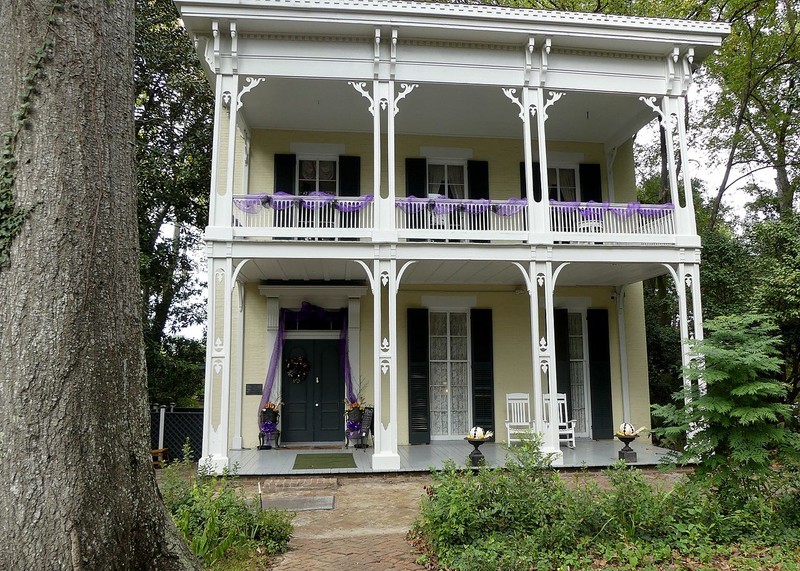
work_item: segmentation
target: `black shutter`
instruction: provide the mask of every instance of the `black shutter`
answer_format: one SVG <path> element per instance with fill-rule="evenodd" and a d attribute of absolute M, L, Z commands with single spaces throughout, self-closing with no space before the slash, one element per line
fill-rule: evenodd
<path fill-rule="evenodd" d="M 537 202 L 541 201 L 541 181 L 540 164 L 535 161 L 532 165 L 533 185 L 534 185 L 533 196 L 533 200 Z M 521 198 L 527 198 L 526 189 L 525 163 L 521 161 L 520 166 L 520 180 Z"/>
<path fill-rule="evenodd" d="M 491 309 L 471 309 L 471 323 L 472 382 L 473 396 L 473 425 L 482 427 L 486 430 L 495 431 L 494 414 L 493 346 L 492 315 Z"/>
<path fill-rule="evenodd" d="M 408 392 L 409 414 L 409 444 L 430 444 L 429 383 L 429 355 L 428 310 L 423 308 L 407 308 L 408 361 Z"/>
<path fill-rule="evenodd" d="M 602 202 L 602 194 L 601 171 L 599 164 L 579 164 L 579 170 L 581 193 L 581 201 L 586 202 L 591 201 Z"/>
<path fill-rule="evenodd" d="M 360 196 L 360 185 L 361 163 L 359 156 L 339 156 L 339 196 Z"/>
<path fill-rule="evenodd" d="M 425 158 L 406 158 L 406 192 L 407 196 L 415 196 L 421 198 L 427 197 L 427 162 Z"/>
<path fill-rule="evenodd" d="M 292 154 L 274 154 L 274 192 L 282 192 L 290 194 L 296 194 L 296 155 Z"/>
<path fill-rule="evenodd" d="M 557 392 L 567 394 L 568 410 L 571 410 L 571 379 L 569 345 L 569 327 L 568 323 L 569 317 L 568 310 L 564 309 L 554 309 L 554 316 L 555 356 L 556 360 Z"/>
<path fill-rule="evenodd" d="M 489 174 L 487 161 L 475 161 L 471 160 L 467 162 L 468 194 L 470 199 L 489 199 Z"/>
<path fill-rule="evenodd" d="M 597 439 L 613 439 L 613 426 L 610 359 L 609 338 L 609 318 L 607 309 L 588 309 L 587 314 L 587 325 L 589 360 L 592 428 L 592 438 Z"/>

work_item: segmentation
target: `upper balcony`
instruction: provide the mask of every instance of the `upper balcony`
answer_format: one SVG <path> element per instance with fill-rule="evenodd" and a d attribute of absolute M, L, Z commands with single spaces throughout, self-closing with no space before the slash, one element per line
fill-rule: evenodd
<path fill-rule="evenodd" d="M 312 195 L 296 196 L 282 193 L 239 195 L 234 197 L 233 236 L 278 240 L 296 239 L 311 240 L 373 240 L 375 236 L 393 233 L 399 241 L 435 241 L 485 243 L 529 243 L 531 234 L 530 213 L 527 199 L 490 200 L 486 199 L 454 199 L 438 196 L 426 198 L 409 197 L 396 199 L 394 206 L 384 200 L 375 201 L 372 195 L 357 197 L 339 197 L 321 191 Z M 673 204 L 645 205 L 635 202 L 625 203 L 565 202 L 551 200 L 547 207 L 546 226 L 535 234 L 547 234 L 557 243 L 626 244 L 674 244 L 676 232 L 675 209 Z M 380 206 L 392 210 L 390 228 L 380 228 L 378 210 Z"/>

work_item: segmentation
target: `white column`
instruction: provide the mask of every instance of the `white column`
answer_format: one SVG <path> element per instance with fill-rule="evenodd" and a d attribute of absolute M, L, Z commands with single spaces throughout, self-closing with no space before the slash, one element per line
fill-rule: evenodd
<path fill-rule="evenodd" d="M 534 431 L 543 435 L 545 431 L 543 412 L 543 403 L 541 386 L 542 374 L 540 365 L 541 361 L 540 332 L 539 305 L 539 280 L 537 275 L 535 262 L 530 262 L 528 272 L 529 282 L 530 314 L 532 361 L 533 390 L 532 395 L 533 400 L 532 407 L 534 418 Z"/>
<path fill-rule="evenodd" d="M 684 214 L 687 233 L 696 234 L 696 223 L 692 189 L 691 182 L 690 161 L 688 159 L 688 154 L 687 137 L 685 124 L 684 107 L 685 96 L 678 98 L 669 97 L 677 119 L 678 127 L 678 140 L 684 188 L 685 209 Z"/>
<path fill-rule="evenodd" d="M 548 170 L 545 129 L 545 124 L 547 117 L 544 98 L 544 89 L 538 88 L 535 92 L 537 127 L 537 136 L 539 163 L 541 182 L 541 201 L 536 206 L 536 218 L 535 222 L 538 236 L 537 237 L 537 242 L 552 242 L 550 235 L 549 204 L 549 193 Z"/>
<path fill-rule="evenodd" d="M 623 402 L 623 422 L 631 422 L 630 396 L 628 364 L 624 306 L 625 286 L 617 286 L 615 298 L 617 314 L 617 323 L 620 353 L 620 365 L 621 383 Z"/>
<path fill-rule="evenodd" d="M 243 448 L 242 429 L 243 385 L 244 341 L 245 311 L 244 307 L 245 297 L 245 288 L 243 283 L 237 281 L 234 286 L 238 295 L 238 315 L 236 331 L 237 347 L 235 358 L 236 366 L 236 373 L 233 384 L 233 405 L 234 409 L 233 434 L 231 448 L 238 450 Z"/>
<path fill-rule="evenodd" d="M 209 287 L 206 379 L 204 398 L 204 429 L 203 452 L 200 464 L 217 473 L 228 467 L 228 433 L 230 384 L 231 298 L 230 279 L 232 267 L 231 258 L 209 258 Z"/>
<path fill-rule="evenodd" d="M 374 279 L 377 290 L 376 307 L 380 306 L 381 310 L 376 313 L 376 353 L 378 357 L 376 376 L 376 407 L 375 411 L 376 439 L 375 450 L 372 460 L 373 470 L 399 470 L 400 460 L 397 448 L 397 374 L 396 349 L 396 260 L 376 260 L 374 264 L 375 270 Z M 382 316 L 382 288 L 387 288 L 388 308 L 388 330 L 385 337 L 381 334 Z M 383 378 L 388 376 L 389 387 L 388 396 L 388 424 L 384 424 L 383 397 Z"/>
<path fill-rule="evenodd" d="M 544 274 L 544 284 L 543 289 L 545 305 L 546 346 L 542 351 L 542 361 L 547 364 L 548 391 L 551 396 L 550 398 L 548 415 L 550 423 L 545 432 L 543 443 L 543 450 L 547 453 L 555 453 L 554 465 L 560 465 L 563 457 L 560 447 L 558 428 L 559 413 L 556 395 L 558 391 L 557 382 L 557 371 L 555 355 L 555 337 L 554 302 L 553 297 L 555 285 L 552 266 L 552 262 L 548 261 L 540 264 Z"/>
<path fill-rule="evenodd" d="M 689 264 L 686 269 L 687 275 L 691 280 L 690 288 L 692 293 L 693 328 L 694 338 L 697 342 L 704 340 L 701 296 L 700 281 L 700 265 L 696 264 Z M 698 381 L 698 386 L 701 394 L 705 394 L 706 390 L 705 382 L 702 377 Z"/>
<path fill-rule="evenodd" d="M 678 189 L 674 148 L 674 144 L 672 134 L 672 114 L 674 110 L 674 98 L 668 97 L 662 97 L 661 106 L 662 127 L 664 128 L 670 190 L 670 196 L 676 210 L 680 215 L 676 217 L 676 229 L 678 234 L 689 234 L 689 223 L 687 219 L 687 212 L 681 207 Z"/>
<path fill-rule="evenodd" d="M 215 82 L 215 98 L 212 149 L 211 175 L 210 178 L 210 196 L 208 225 L 212 226 L 216 224 L 216 215 L 217 177 L 219 161 L 220 135 L 223 112 L 223 77 L 217 74 Z"/>
<path fill-rule="evenodd" d="M 360 298 L 348 298 L 348 330 L 347 334 L 348 346 L 348 357 L 350 365 L 351 375 L 351 380 L 360 386 L 361 373 L 360 364 L 360 321 L 361 317 Z"/>
<path fill-rule="evenodd" d="M 675 278 L 679 304 L 679 322 L 681 345 L 682 370 L 686 371 L 690 363 L 690 356 L 688 318 L 688 312 L 686 294 L 686 265 L 682 262 L 678 264 L 678 272 Z M 691 389 L 691 382 L 688 376 L 683 372 L 683 385 L 685 389 Z"/>

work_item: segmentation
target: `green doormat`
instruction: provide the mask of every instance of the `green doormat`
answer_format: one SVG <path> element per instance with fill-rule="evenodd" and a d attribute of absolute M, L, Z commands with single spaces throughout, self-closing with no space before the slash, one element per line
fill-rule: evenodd
<path fill-rule="evenodd" d="M 292 470 L 313 469 L 327 469 L 356 468 L 356 464 L 352 453 L 324 453 L 320 454 L 297 454 Z"/>

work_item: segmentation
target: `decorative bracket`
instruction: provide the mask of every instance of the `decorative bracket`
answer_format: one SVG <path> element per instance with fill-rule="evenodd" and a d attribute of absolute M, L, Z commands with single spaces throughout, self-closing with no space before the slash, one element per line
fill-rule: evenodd
<path fill-rule="evenodd" d="M 676 65 L 679 60 L 680 50 L 678 46 L 674 46 L 672 52 L 667 57 L 667 83 L 666 88 L 668 92 L 671 91 L 672 85 L 675 79 L 676 75 Z"/>
<path fill-rule="evenodd" d="M 255 78 L 253 77 L 247 77 L 246 79 L 247 85 L 241 89 L 237 97 L 237 105 L 236 109 L 237 111 L 241 109 L 243 105 L 242 99 L 244 95 L 248 93 L 257 86 L 263 82 L 266 79 L 262 77 Z"/>
<path fill-rule="evenodd" d="M 403 99 L 415 89 L 418 87 L 418 84 L 412 84 L 400 83 L 401 91 L 396 97 L 393 104 L 393 115 L 396 116 L 398 112 L 398 107 L 399 101 Z M 381 101 L 381 106 L 385 109 L 383 98 Z"/>
<path fill-rule="evenodd" d="M 549 366 L 549 360 L 543 358 L 540 362 L 540 366 L 542 373 L 546 375 L 548 374 Z"/>
<path fill-rule="evenodd" d="M 229 110 L 231 102 L 232 96 L 232 95 L 230 91 L 224 91 L 222 94 L 222 101 L 223 107 L 228 108 Z"/>
<path fill-rule="evenodd" d="M 692 278 L 691 274 L 686 274 L 684 278 L 685 287 L 688 289 L 692 289 Z"/>
<path fill-rule="evenodd" d="M 545 43 L 541 52 L 541 59 L 540 82 L 540 86 L 544 86 L 548 69 L 548 57 L 550 53 L 551 49 L 551 38 L 545 38 Z"/>
<path fill-rule="evenodd" d="M 374 117 L 375 113 L 375 107 L 374 100 L 372 96 L 366 89 L 366 82 L 357 82 L 351 81 L 347 83 L 349 84 L 365 98 L 369 101 L 369 110 Z M 384 106 L 382 100 L 381 102 L 382 107 Z"/>
<path fill-rule="evenodd" d="M 692 66 L 694 58 L 694 48 L 688 48 L 687 52 L 684 56 L 682 61 L 683 65 L 683 91 L 685 92 L 690 86 L 693 80 L 692 75 Z"/>
<path fill-rule="evenodd" d="M 383 287 L 387 287 L 389 280 L 389 272 L 387 271 L 382 271 L 380 274 L 381 284 L 382 282 Z"/>
<path fill-rule="evenodd" d="M 524 105 L 519 99 L 516 95 L 517 89 L 515 88 L 501 88 L 506 97 L 510 100 L 517 105 L 520 110 L 518 117 L 524 121 L 524 116 L 525 110 Z M 535 105 L 531 105 L 530 108 L 531 115 L 535 117 L 536 109 Z"/>
<path fill-rule="evenodd" d="M 213 47 L 213 66 L 217 74 L 220 70 L 220 43 L 218 22 L 213 20 L 212 25 Z"/>
<path fill-rule="evenodd" d="M 538 286 L 540 287 L 544 287 L 545 281 L 545 276 L 543 273 L 539 273 L 536 277 Z"/>
<path fill-rule="evenodd" d="M 231 50 L 231 54 L 232 70 L 234 74 L 238 74 L 238 46 L 237 27 L 236 22 L 230 22 Z"/>
<path fill-rule="evenodd" d="M 665 116 L 659 105 L 656 104 L 656 96 L 645 97 L 647 96 L 640 96 L 639 100 L 643 102 L 656 113 L 657 113 L 663 122 L 665 120 Z"/>
<path fill-rule="evenodd" d="M 558 92 L 550 91 L 549 94 L 550 96 L 543 106 L 542 113 L 542 117 L 545 122 L 549 117 L 547 112 L 548 108 L 554 104 L 562 98 L 566 94 L 563 92 Z"/>
<path fill-rule="evenodd" d="M 397 56 L 397 50 L 398 32 L 397 28 L 392 28 L 392 35 L 390 47 L 390 76 L 393 81 L 395 77 Z"/>
<path fill-rule="evenodd" d="M 531 36 L 528 40 L 527 48 L 525 51 L 525 85 L 528 86 L 533 72 L 533 55 L 535 48 L 535 38 Z"/>
<path fill-rule="evenodd" d="M 380 28 L 375 28 L 374 43 L 373 68 L 374 79 L 379 79 L 380 57 L 380 51 L 381 33 Z"/>

